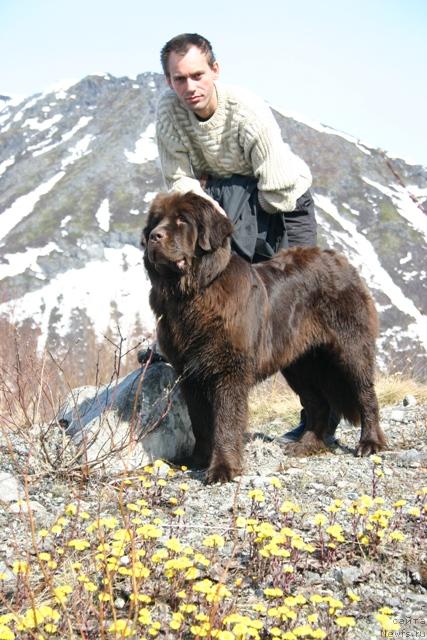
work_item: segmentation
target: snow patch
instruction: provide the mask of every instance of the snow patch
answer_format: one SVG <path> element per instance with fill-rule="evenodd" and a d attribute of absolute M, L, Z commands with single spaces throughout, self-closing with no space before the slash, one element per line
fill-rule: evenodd
<path fill-rule="evenodd" d="M 426 241 L 427 239 L 427 217 L 424 213 L 411 198 L 410 194 L 407 189 L 399 185 L 391 185 L 387 187 L 366 177 L 361 176 L 363 181 L 367 184 L 376 189 L 391 199 L 401 216 L 405 218 L 412 226 L 416 230 L 425 236 Z"/>
<path fill-rule="evenodd" d="M 15 156 L 11 156 L 11 157 L 1 163 L 0 164 L 0 176 L 4 174 L 8 168 L 9 167 L 13 165 L 15 161 Z"/>
<path fill-rule="evenodd" d="M 148 302 L 148 296 L 151 285 L 145 273 L 142 263 L 142 252 L 134 246 L 126 245 L 121 249 L 105 249 L 106 260 L 91 261 L 83 269 L 71 269 L 65 273 L 59 274 L 41 289 L 26 294 L 21 298 L 0 305 L 0 314 L 8 316 L 11 322 L 22 322 L 30 316 L 42 331 L 38 348 L 43 349 L 47 337 L 51 312 L 56 306 L 61 317 L 59 324 L 54 327 L 61 337 L 66 335 L 70 329 L 72 313 L 74 309 L 84 309 L 88 316 L 93 321 L 96 334 L 101 337 L 110 326 L 114 330 L 116 326 L 111 326 L 111 304 L 116 303 L 120 316 L 120 329 L 123 336 L 130 336 L 138 316 L 145 332 L 153 332 L 155 325 L 155 320 Z"/>
<path fill-rule="evenodd" d="M 412 253 L 410 252 L 409 251 L 405 257 L 400 259 L 399 262 L 401 265 L 405 264 L 411 260 L 412 258 Z"/>
<path fill-rule="evenodd" d="M 6 210 L 0 215 L 0 240 L 4 238 L 11 230 L 33 211 L 34 207 L 41 197 L 49 192 L 65 174 L 65 171 L 60 171 L 49 180 L 42 184 L 32 191 L 20 197 Z"/>
<path fill-rule="evenodd" d="M 37 118 L 28 118 L 22 125 L 22 127 L 26 127 L 36 131 L 45 131 L 51 128 L 64 117 L 62 114 L 57 114 L 49 119 L 44 120 L 40 122 Z"/>
<path fill-rule="evenodd" d="M 312 121 L 300 115 L 275 106 L 273 108 L 282 115 L 292 119 L 322 133 L 324 133 L 337 136 L 353 144 L 366 155 L 372 155 L 371 152 L 372 147 L 363 143 L 357 138 L 347 133 L 336 130 L 331 127 L 329 127 L 315 121 Z"/>
<path fill-rule="evenodd" d="M 110 227 L 110 220 L 111 214 L 109 208 L 109 199 L 104 199 L 101 204 L 95 215 L 98 222 L 99 226 L 103 231 L 108 232 Z"/>
<path fill-rule="evenodd" d="M 352 208 L 350 206 L 348 203 L 342 203 L 342 207 L 349 211 L 351 213 L 356 216 L 359 216 L 360 214 L 360 212 L 359 211 Z"/>
<path fill-rule="evenodd" d="M 133 152 L 126 150 L 125 149 L 124 154 L 129 162 L 139 164 L 155 160 L 158 156 L 158 151 L 155 139 L 155 124 L 151 122 L 135 144 L 135 148 Z"/>
<path fill-rule="evenodd" d="M 69 149 L 70 155 L 61 162 L 61 168 L 64 169 L 68 166 L 72 164 L 82 157 L 90 153 L 89 146 L 95 136 L 88 134 L 81 139 L 81 140 L 77 142 L 75 146 Z"/>
<path fill-rule="evenodd" d="M 37 262 L 38 257 L 49 255 L 53 251 L 63 252 L 62 251 L 55 242 L 50 242 L 45 247 L 33 248 L 29 248 L 24 252 L 8 253 L 3 256 L 7 260 L 8 264 L 0 263 L 0 280 L 7 277 L 12 277 L 24 272 L 27 268 L 31 270 L 40 277 L 46 278 Z"/>
<path fill-rule="evenodd" d="M 42 144 L 44 148 L 33 153 L 33 157 L 36 157 L 48 152 L 71 139 L 75 134 L 78 131 L 86 126 L 94 118 L 85 116 L 80 118 L 76 125 L 68 132 L 65 133 L 61 136 L 61 140 L 47 147 L 44 145 L 49 144 L 50 140 L 45 141 L 33 147 L 28 147 L 28 149 L 32 149 L 37 147 L 41 148 Z"/>

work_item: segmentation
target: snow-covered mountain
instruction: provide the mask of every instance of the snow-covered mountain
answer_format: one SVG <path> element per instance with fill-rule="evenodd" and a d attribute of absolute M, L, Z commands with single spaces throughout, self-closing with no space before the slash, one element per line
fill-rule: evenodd
<path fill-rule="evenodd" d="M 142 264 L 139 240 L 148 207 L 156 192 L 163 188 L 154 133 L 155 105 L 165 82 L 159 74 L 143 73 L 134 80 L 109 76 L 87 76 L 82 81 L 19 101 L 0 96 L 0 313 L 15 323 L 30 319 L 40 331 L 39 346 L 82 338 L 90 327 L 98 336 L 119 324 L 122 336 L 136 330 L 145 334 L 155 329 L 148 303 L 148 284 Z M 303 157 L 312 169 L 321 243 L 344 252 L 360 271 L 374 295 L 381 318 L 379 363 L 390 370 L 408 370 L 425 376 L 427 361 L 427 286 L 426 261 L 427 213 L 427 169 L 395 158 L 328 127 L 301 121 L 278 109 L 275 113 L 284 137 L 294 151 Z"/>

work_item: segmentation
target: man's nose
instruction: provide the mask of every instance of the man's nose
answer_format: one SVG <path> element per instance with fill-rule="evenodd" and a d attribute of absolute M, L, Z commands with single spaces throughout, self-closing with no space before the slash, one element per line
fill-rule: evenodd
<path fill-rule="evenodd" d="M 191 93 L 195 91 L 197 86 L 197 82 L 194 80 L 190 78 L 188 79 L 187 80 L 187 86 L 186 88 L 187 92 Z"/>

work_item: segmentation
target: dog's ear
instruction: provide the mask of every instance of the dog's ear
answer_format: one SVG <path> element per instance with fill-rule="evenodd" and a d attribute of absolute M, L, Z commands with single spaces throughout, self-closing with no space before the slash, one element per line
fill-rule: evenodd
<path fill-rule="evenodd" d="M 153 227 L 153 219 L 162 209 L 164 202 L 170 199 L 170 194 L 160 192 L 156 195 L 151 204 L 149 208 L 147 222 L 145 227 L 143 228 L 140 243 L 141 247 L 145 248 L 147 245 L 150 232 Z"/>
<path fill-rule="evenodd" d="M 233 226 L 230 220 L 226 216 L 222 215 L 210 201 L 205 198 L 189 192 L 185 197 L 190 199 L 197 223 L 198 231 L 198 243 L 201 249 L 205 251 L 214 251 L 223 245 L 226 238 L 230 236 L 233 232 Z"/>

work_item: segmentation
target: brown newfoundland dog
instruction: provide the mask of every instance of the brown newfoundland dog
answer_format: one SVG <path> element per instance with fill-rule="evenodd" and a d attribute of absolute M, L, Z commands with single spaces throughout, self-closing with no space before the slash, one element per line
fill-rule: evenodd
<path fill-rule="evenodd" d="M 301 400 L 306 412 L 307 427 L 299 442 L 293 445 L 293 454 L 305 455 L 323 449 L 331 409 L 362 428 L 356 455 L 368 455 L 384 448 L 386 441 L 379 424 L 378 404 L 374 388 L 375 345 L 378 323 L 372 298 L 356 271 L 343 256 L 331 250 L 301 247 L 280 251 L 272 260 L 253 266 L 230 251 L 230 242 L 233 226 L 206 199 L 191 193 L 183 194 L 158 194 L 152 204 L 142 241 L 145 246 L 144 263 L 152 284 L 150 304 L 158 320 L 158 339 L 161 350 L 180 375 L 196 441 L 192 462 L 199 467 L 208 467 L 206 479 L 208 483 L 229 481 L 242 471 L 243 436 L 247 423 L 248 392 L 253 385 L 280 370 Z"/>

